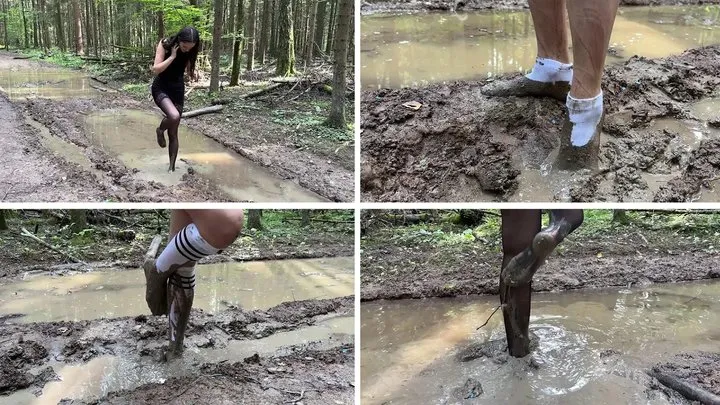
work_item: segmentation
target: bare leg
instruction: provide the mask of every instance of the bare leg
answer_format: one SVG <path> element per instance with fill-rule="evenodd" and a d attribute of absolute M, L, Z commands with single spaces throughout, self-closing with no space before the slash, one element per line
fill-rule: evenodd
<path fill-rule="evenodd" d="M 618 7 L 619 0 L 568 0 L 568 9 L 573 46 L 574 71 L 570 95 L 579 99 L 585 99 L 597 96 L 600 92 L 602 75 L 610 39 Z"/>
<path fill-rule="evenodd" d="M 569 65 L 568 36 L 566 24 L 566 13 L 565 0 L 530 0 L 529 3 L 536 35 L 538 58 L 532 72 L 527 76 L 523 76 L 507 81 L 500 81 L 484 86 L 481 93 L 492 96 L 532 96 L 551 97 L 561 101 L 565 101 L 569 88 L 569 81 L 572 74 L 572 69 Z"/>
<path fill-rule="evenodd" d="M 165 98 L 160 103 L 160 107 L 167 117 L 162 121 L 166 124 L 161 123 L 161 126 L 166 127 L 168 132 L 169 148 L 168 147 L 169 159 L 169 171 L 175 171 L 175 163 L 177 158 L 179 147 L 178 132 L 181 116 L 180 108 L 174 104 L 169 98 Z"/>
<path fill-rule="evenodd" d="M 601 82 L 606 55 L 619 1 L 615 0 L 568 0 L 568 9 L 573 45 L 574 72 L 571 89 L 566 101 L 568 115 L 561 133 L 561 146 L 558 167 L 564 169 L 597 168 L 603 113 L 603 98 L 601 90 Z"/>

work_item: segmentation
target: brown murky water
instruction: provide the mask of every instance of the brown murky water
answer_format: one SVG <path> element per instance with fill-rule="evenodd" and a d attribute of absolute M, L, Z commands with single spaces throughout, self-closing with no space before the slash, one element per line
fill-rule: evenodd
<path fill-rule="evenodd" d="M 70 98 L 93 97 L 101 93 L 91 86 L 92 80 L 82 73 L 68 70 L 47 68 L 25 69 L 13 68 L 6 70 L 0 71 L 0 91 L 6 92 L 11 100 L 17 101 L 32 98 L 65 99 Z"/>
<path fill-rule="evenodd" d="M 667 285 L 628 289 L 534 294 L 530 329 L 540 338 L 539 347 L 532 355 L 540 366 L 537 370 L 527 366 L 527 360 L 512 359 L 501 365 L 484 358 L 462 363 L 455 358 L 456 353 L 473 342 L 483 342 L 504 336 L 502 316 L 498 314 L 480 331 L 474 330 L 482 324 L 497 304 L 497 297 L 481 296 L 452 299 L 381 301 L 361 304 L 361 375 L 363 404 L 413 404 L 422 403 L 445 404 L 462 403 L 455 392 L 471 377 L 481 382 L 484 393 L 471 402 L 478 404 L 607 404 L 610 397 L 614 403 L 633 404 L 659 404 L 667 402 L 648 399 L 644 392 L 646 388 L 632 375 L 676 352 L 691 350 L 716 350 L 720 344 L 720 282 Z M 618 351 L 618 355 L 608 355 L 610 349 Z"/>
<path fill-rule="evenodd" d="M 354 294 L 354 262 L 352 258 L 325 258 L 319 259 L 270 261 L 241 263 L 233 262 L 196 266 L 196 293 L 193 306 L 214 313 L 218 312 L 232 305 L 248 310 L 269 308 L 286 301 L 340 297 Z M 100 271 L 63 276 L 30 276 L 24 281 L 0 286 L 0 314 L 25 313 L 17 322 L 58 321 L 70 321 L 127 316 L 149 313 L 144 300 L 145 282 L 143 272 L 139 270 Z"/>
<path fill-rule="evenodd" d="M 138 177 L 168 185 L 178 184 L 189 166 L 211 180 L 232 197 L 242 201 L 274 201 L 301 202 L 324 201 L 322 197 L 290 181 L 282 179 L 256 164 L 223 146 L 215 141 L 181 124 L 179 134 L 179 154 L 175 172 L 168 172 L 168 163 L 167 148 L 160 148 L 157 144 L 154 130 L 159 124 L 161 116 L 147 111 L 128 110 L 98 112 L 89 115 L 86 120 L 88 134 L 93 142 L 108 152 L 117 156 L 127 167 L 139 170 Z"/>
<path fill-rule="evenodd" d="M 536 55 L 535 33 L 529 11 L 496 11 L 464 13 L 433 13 L 362 16 L 361 21 L 361 81 L 364 89 L 388 87 L 415 87 L 437 82 L 468 79 L 484 79 L 505 72 L 525 72 L 533 66 Z M 615 22 L 611 39 L 611 51 L 606 63 L 616 62 L 638 55 L 654 58 L 680 53 L 689 48 L 720 43 L 720 6 L 670 6 L 666 7 L 636 7 L 620 9 Z"/>
<path fill-rule="evenodd" d="M 85 399 L 101 397 L 112 391 L 131 389 L 147 383 L 161 383 L 168 379 L 192 372 L 197 364 L 226 361 L 234 362 L 257 353 L 261 355 L 289 354 L 289 346 L 313 343 L 319 350 L 354 342 L 354 317 L 330 315 L 316 324 L 290 331 L 279 332 L 262 339 L 243 341 L 230 341 L 227 347 L 203 349 L 190 345 L 181 359 L 171 363 L 160 363 L 148 357 L 101 356 L 81 364 L 49 363 L 62 379 L 45 384 L 41 397 L 35 397 L 30 390 L 22 390 L 4 398 L 1 403 L 8 404 L 56 405 L 62 398 Z M 194 306 L 213 313 L 233 305 L 248 309 L 268 308 L 287 301 L 352 295 L 354 291 L 354 262 L 352 258 L 326 258 L 322 259 L 294 260 L 198 265 Z M 19 322 L 95 319 L 135 315 L 149 313 L 144 303 L 144 278 L 141 271 L 124 270 L 87 273 L 59 277 L 45 276 L 30 276 L 24 281 L 0 287 L 0 313 L 22 313 L 27 315 L 13 320 Z"/>

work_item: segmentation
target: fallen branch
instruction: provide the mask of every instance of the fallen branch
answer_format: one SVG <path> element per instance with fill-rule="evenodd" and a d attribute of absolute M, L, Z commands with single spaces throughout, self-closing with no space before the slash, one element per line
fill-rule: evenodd
<path fill-rule="evenodd" d="M 182 116 L 184 118 L 189 118 L 205 114 L 214 113 L 221 111 L 224 107 L 223 105 L 214 105 L 216 106 L 211 106 L 183 113 Z"/>
<path fill-rule="evenodd" d="M 495 309 L 490 315 L 484 323 L 480 326 L 475 329 L 478 330 L 487 325 L 490 320 L 498 310 L 504 306 L 503 304 L 499 305 L 495 308 Z"/>
<path fill-rule="evenodd" d="M 71 255 L 48 243 L 34 235 L 22 226 L 21 231 L 22 231 L 20 235 L 31 239 L 56 252 L 59 253 L 68 258 L 73 262 L 82 264 L 87 266 L 89 265 L 85 262 L 76 258 Z"/>
<path fill-rule="evenodd" d="M 91 79 L 106 85 L 108 84 L 108 82 L 99 78 L 94 76 L 90 76 Z"/>
<path fill-rule="evenodd" d="M 95 85 L 91 83 L 88 83 L 88 84 L 90 87 L 102 92 L 108 92 L 109 90 L 101 86 Z"/>
<path fill-rule="evenodd" d="M 156 235 L 153 239 L 145 256 L 145 261 L 154 259 L 156 256 L 159 249 L 162 238 L 160 235 Z"/>
<path fill-rule="evenodd" d="M 184 96 L 185 96 L 186 99 L 188 96 L 195 88 L 194 86 L 190 86 L 190 87 L 187 91 Z"/>
<path fill-rule="evenodd" d="M 301 390 L 301 392 L 299 393 L 292 392 L 288 391 L 284 391 L 291 394 L 295 394 L 295 395 L 299 394 L 299 397 L 296 399 L 290 401 L 286 401 L 283 403 L 291 403 L 293 404 L 302 401 L 303 397 L 304 399 L 305 390 Z"/>
<path fill-rule="evenodd" d="M 314 219 L 310 219 L 310 222 L 320 222 L 327 223 L 348 224 L 353 224 L 356 222 L 352 221 L 344 221 L 332 220 Z M 286 220 L 291 221 L 302 221 L 302 218 L 286 218 Z"/>
<path fill-rule="evenodd" d="M 278 83 L 297 83 L 305 80 L 307 79 L 295 77 L 285 77 L 283 78 L 274 78 L 270 79 L 271 82 Z"/>
<path fill-rule="evenodd" d="M 276 83 L 267 87 L 247 93 L 239 97 L 242 99 L 246 99 L 258 96 L 264 94 L 284 85 L 286 83 Z"/>
<path fill-rule="evenodd" d="M 675 376 L 663 373 L 653 369 L 649 374 L 666 386 L 676 391 L 689 400 L 698 401 L 705 405 L 720 405 L 720 396 L 719 396 L 700 387 L 686 382 Z"/>
<path fill-rule="evenodd" d="M 12 58 L 18 60 L 25 59 L 30 59 L 30 56 L 20 55 L 16 56 L 15 56 Z"/>

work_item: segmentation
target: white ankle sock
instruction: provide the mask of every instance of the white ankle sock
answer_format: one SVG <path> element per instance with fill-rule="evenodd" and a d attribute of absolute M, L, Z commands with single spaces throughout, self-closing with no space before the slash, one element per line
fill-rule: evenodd
<path fill-rule="evenodd" d="M 587 99 L 576 99 L 568 94 L 566 104 L 568 109 L 569 119 L 573 125 L 571 135 L 571 144 L 578 147 L 585 146 L 590 142 L 594 135 L 603 113 L 603 94 L 601 90 L 600 95 Z"/>
<path fill-rule="evenodd" d="M 174 236 L 165 248 L 156 261 L 156 267 L 159 273 L 169 270 L 172 265 L 182 265 L 191 262 L 195 262 L 203 257 L 218 253 L 220 249 L 215 248 L 205 241 L 197 228 L 194 224 L 189 224 Z"/>
<path fill-rule="evenodd" d="M 532 70 L 526 77 L 532 80 L 546 83 L 562 81 L 567 82 L 572 82 L 572 64 L 565 64 L 555 60 L 547 58 L 540 58 L 538 57 Z"/>

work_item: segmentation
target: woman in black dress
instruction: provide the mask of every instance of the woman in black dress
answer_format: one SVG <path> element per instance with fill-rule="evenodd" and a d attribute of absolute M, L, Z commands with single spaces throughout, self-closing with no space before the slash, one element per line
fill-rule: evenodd
<path fill-rule="evenodd" d="M 168 131 L 169 149 L 169 171 L 175 171 L 175 164 L 179 149 L 178 130 L 183 109 L 185 92 L 184 79 L 185 71 L 192 80 L 197 80 L 196 69 L 196 62 L 200 43 L 199 32 L 194 27 L 185 27 L 175 36 L 161 40 L 158 45 L 152 70 L 155 76 L 151 89 L 152 96 L 155 102 L 165 115 L 156 131 L 157 141 L 160 147 L 166 147 L 164 132 Z"/>

